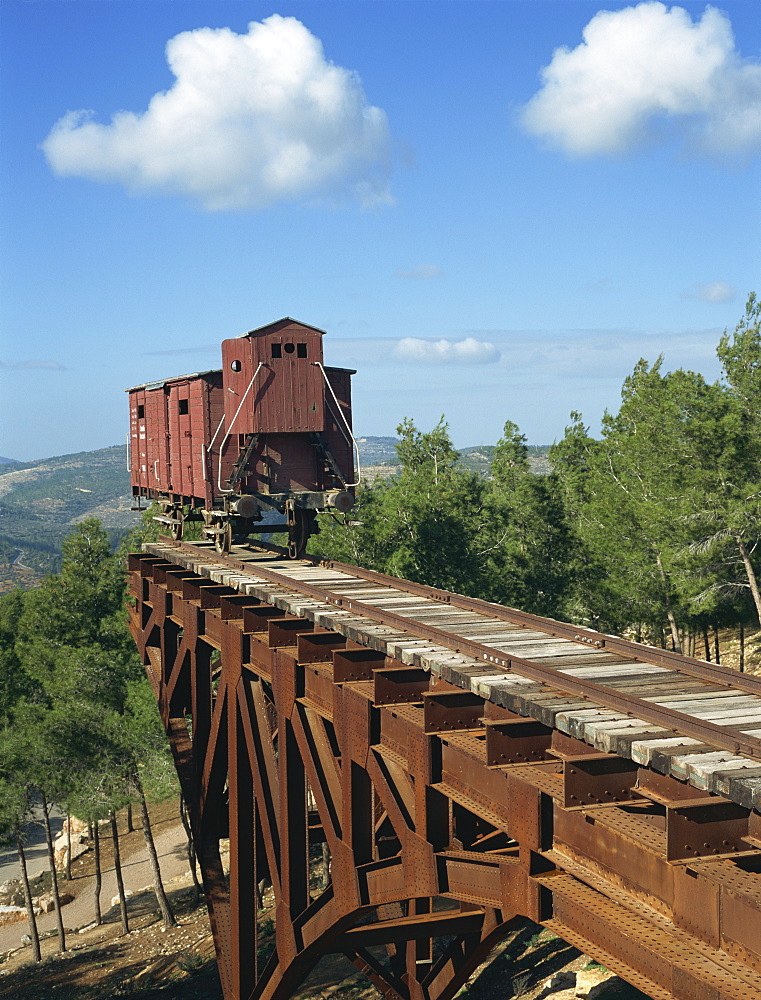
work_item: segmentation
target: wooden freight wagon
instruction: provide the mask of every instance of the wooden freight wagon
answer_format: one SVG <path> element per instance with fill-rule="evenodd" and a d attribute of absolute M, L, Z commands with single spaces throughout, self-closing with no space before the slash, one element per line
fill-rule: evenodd
<path fill-rule="evenodd" d="M 129 389 L 130 423 L 130 440 L 129 459 L 133 496 L 159 502 L 166 521 L 174 522 L 171 512 L 186 505 L 193 507 L 211 506 L 214 501 L 214 479 L 218 473 L 219 451 L 213 437 L 223 418 L 223 396 L 222 373 L 219 369 L 185 375 Z"/>
<path fill-rule="evenodd" d="M 158 519 L 168 524 L 175 538 L 180 538 L 185 519 L 204 520 L 203 534 L 215 541 L 221 552 L 229 548 L 233 533 L 243 537 L 256 530 L 272 531 L 271 514 L 285 516 L 279 528 L 287 531 L 290 554 L 298 554 L 316 527 L 315 512 L 332 508 L 346 513 L 353 504 L 357 470 L 351 424 L 351 370 L 323 366 L 322 331 L 287 317 L 222 343 L 223 369 L 178 377 L 129 389 L 132 488 L 135 496 L 157 500 L 162 509 Z M 264 519 L 267 527 L 256 527 Z"/>

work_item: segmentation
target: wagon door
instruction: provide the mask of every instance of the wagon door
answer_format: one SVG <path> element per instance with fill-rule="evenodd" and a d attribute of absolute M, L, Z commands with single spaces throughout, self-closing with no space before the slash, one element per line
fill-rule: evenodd
<path fill-rule="evenodd" d="M 190 392 L 191 383 L 189 379 L 170 384 L 168 404 L 170 438 L 172 443 L 171 487 L 173 493 L 189 497 L 193 495 L 193 439 Z"/>
<path fill-rule="evenodd" d="M 130 390 L 129 397 L 130 421 L 129 444 L 129 460 L 131 483 L 134 495 L 139 495 L 150 486 L 146 438 L 145 390 L 141 388 Z"/>
<path fill-rule="evenodd" d="M 161 492 L 167 492 L 170 488 L 170 473 L 167 410 L 167 397 L 163 385 L 145 392 L 147 481 L 150 489 Z"/>

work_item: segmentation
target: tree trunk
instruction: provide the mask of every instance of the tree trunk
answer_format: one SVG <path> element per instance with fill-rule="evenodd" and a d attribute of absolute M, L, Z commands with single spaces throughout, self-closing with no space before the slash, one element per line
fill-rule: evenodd
<path fill-rule="evenodd" d="M 30 934 L 32 942 L 33 955 L 35 963 L 41 961 L 41 953 L 39 937 L 34 910 L 22 837 L 21 827 L 19 826 L 16 831 L 18 856 L 19 860 Z"/>
<path fill-rule="evenodd" d="M 709 662 L 711 661 L 709 636 L 708 629 L 707 627 L 703 629 L 703 634 L 705 653 L 705 660 Z"/>
<path fill-rule="evenodd" d="M 739 625 L 739 671 L 744 673 L 745 665 L 745 631 L 743 622 L 741 621 Z"/>
<path fill-rule="evenodd" d="M 714 660 L 717 665 L 721 663 L 720 655 L 719 634 L 719 630 L 718 626 L 714 626 Z"/>
<path fill-rule="evenodd" d="M 672 649 L 680 654 L 682 650 L 678 628 L 674 615 L 669 603 L 667 610 L 667 615 L 672 637 Z"/>
<path fill-rule="evenodd" d="M 187 838 L 187 850 L 189 866 L 195 890 L 194 907 L 198 906 L 201 898 L 201 887 L 197 877 L 196 868 L 196 857 L 195 848 L 185 802 L 184 797 L 180 796 L 180 816 Z"/>
<path fill-rule="evenodd" d="M 71 881 L 72 877 L 71 868 L 71 856 L 72 852 L 71 831 L 71 813 L 67 810 L 66 826 L 67 832 L 67 847 L 66 870 L 66 877 L 67 881 Z"/>
<path fill-rule="evenodd" d="M 151 828 L 146 799 L 138 775 L 134 774 L 133 779 L 140 801 L 143 831 L 152 871 L 155 894 L 161 912 L 165 927 L 174 927 L 178 926 L 163 886 L 157 854 Z"/>
<path fill-rule="evenodd" d="M 98 820 L 93 825 L 93 838 L 95 873 L 94 904 L 95 908 L 95 922 L 99 927 L 102 923 L 101 901 L 102 881 L 102 877 Z"/>
<path fill-rule="evenodd" d="M 114 865 L 120 904 L 121 922 L 122 933 L 125 934 L 129 933 L 129 925 L 126 900 L 121 865 L 119 843 L 119 837 L 115 810 L 111 810 L 109 814 L 110 820 L 114 854 Z"/>
<path fill-rule="evenodd" d="M 745 570 L 754 602 L 759 623 L 761 623 L 761 593 L 749 553 L 741 536 L 737 535 L 735 537 Z"/>
<path fill-rule="evenodd" d="M 126 813 L 127 833 L 134 832 L 134 828 L 132 807 L 132 803 L 128 802 L 126 809 Z"/>
<path fill-rule="evenodd" d="M 667 615 L 672 637 L 672 644 L 674 651 L 681 653 L 682 651 L 677 623 L 673 613 L 670 596 L 668 590 L 668 580 L 662 564 L 660 553 L 656 557 L 657 564 L 664 587 L 663 588 L 664 599 Z"/>
<path fill-rule="evenodd" d="M 54 855 L 52 832 L 50 824 L 49 806 L 45 795 L 42 791 L 41 796 L 49 864 L 52 882 L 52 890 L 56 919 L 60 953 L 66 951 L 65 932 L 62 919 L 58 881 Z"/>

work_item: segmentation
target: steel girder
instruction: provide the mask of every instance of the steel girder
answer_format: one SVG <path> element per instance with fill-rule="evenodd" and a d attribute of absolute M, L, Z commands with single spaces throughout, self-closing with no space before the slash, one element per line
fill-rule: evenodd
<path fill-rule="evenodd" d="M 131 629 L 157 699 L 190 813 L 226 1000 L 286 1000 L 324 955 L 343 953 L 391 1000 L 449 1000 L 499 941 L 525 917 L 543 924 L 657 998 L 685 1000 L 748 1000 L 761 995 L 761 853 L 740 836 L 733 810 L 686 797 L 681 785 L 485 702 L 425 673 L 153 555 L 131 555 Z M 274 951 L 263 956 L 258 945 L 257 884 L 271 881 L 275 916 Z M 311 879 L 310 845 L 327 844 L 331 873 L 326 889 Z M 229 880 L 224 873 L 220 847 L 229 839 Z"/>

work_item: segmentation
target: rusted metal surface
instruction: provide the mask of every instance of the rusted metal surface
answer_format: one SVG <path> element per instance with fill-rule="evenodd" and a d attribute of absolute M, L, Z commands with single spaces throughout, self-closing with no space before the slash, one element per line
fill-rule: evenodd
<path fill-rule="evenodd" d="M 448 1000 L 521 917 L 542 923 L 655 998 L 686 1000 L 756 1000 L 761 994 L 761 759 L 754 685 L 732 686 L 733 675 L 684 658 L 658 660 L 647 646 L 585 643 L 553 623 L 442 594 L 354 570 L 300 563 L 279 564 L 241 549 L 222 559 L 207 547 L 161 543 L 130 557 L 133 635 L 154 688 L 188 802 L 227 1000 L 290 997 L 322 956 L 343 952 L 386 996 L 407 1000 Z M 275 951 L 257 961 L 256 882 L 269 878 L 274 893 Z M 320 841 L 330 852 L 330 882 L 324 890 L 309 876 Z M 229 887 L 220 864 L 220 841 L 230 837 Z"/>

